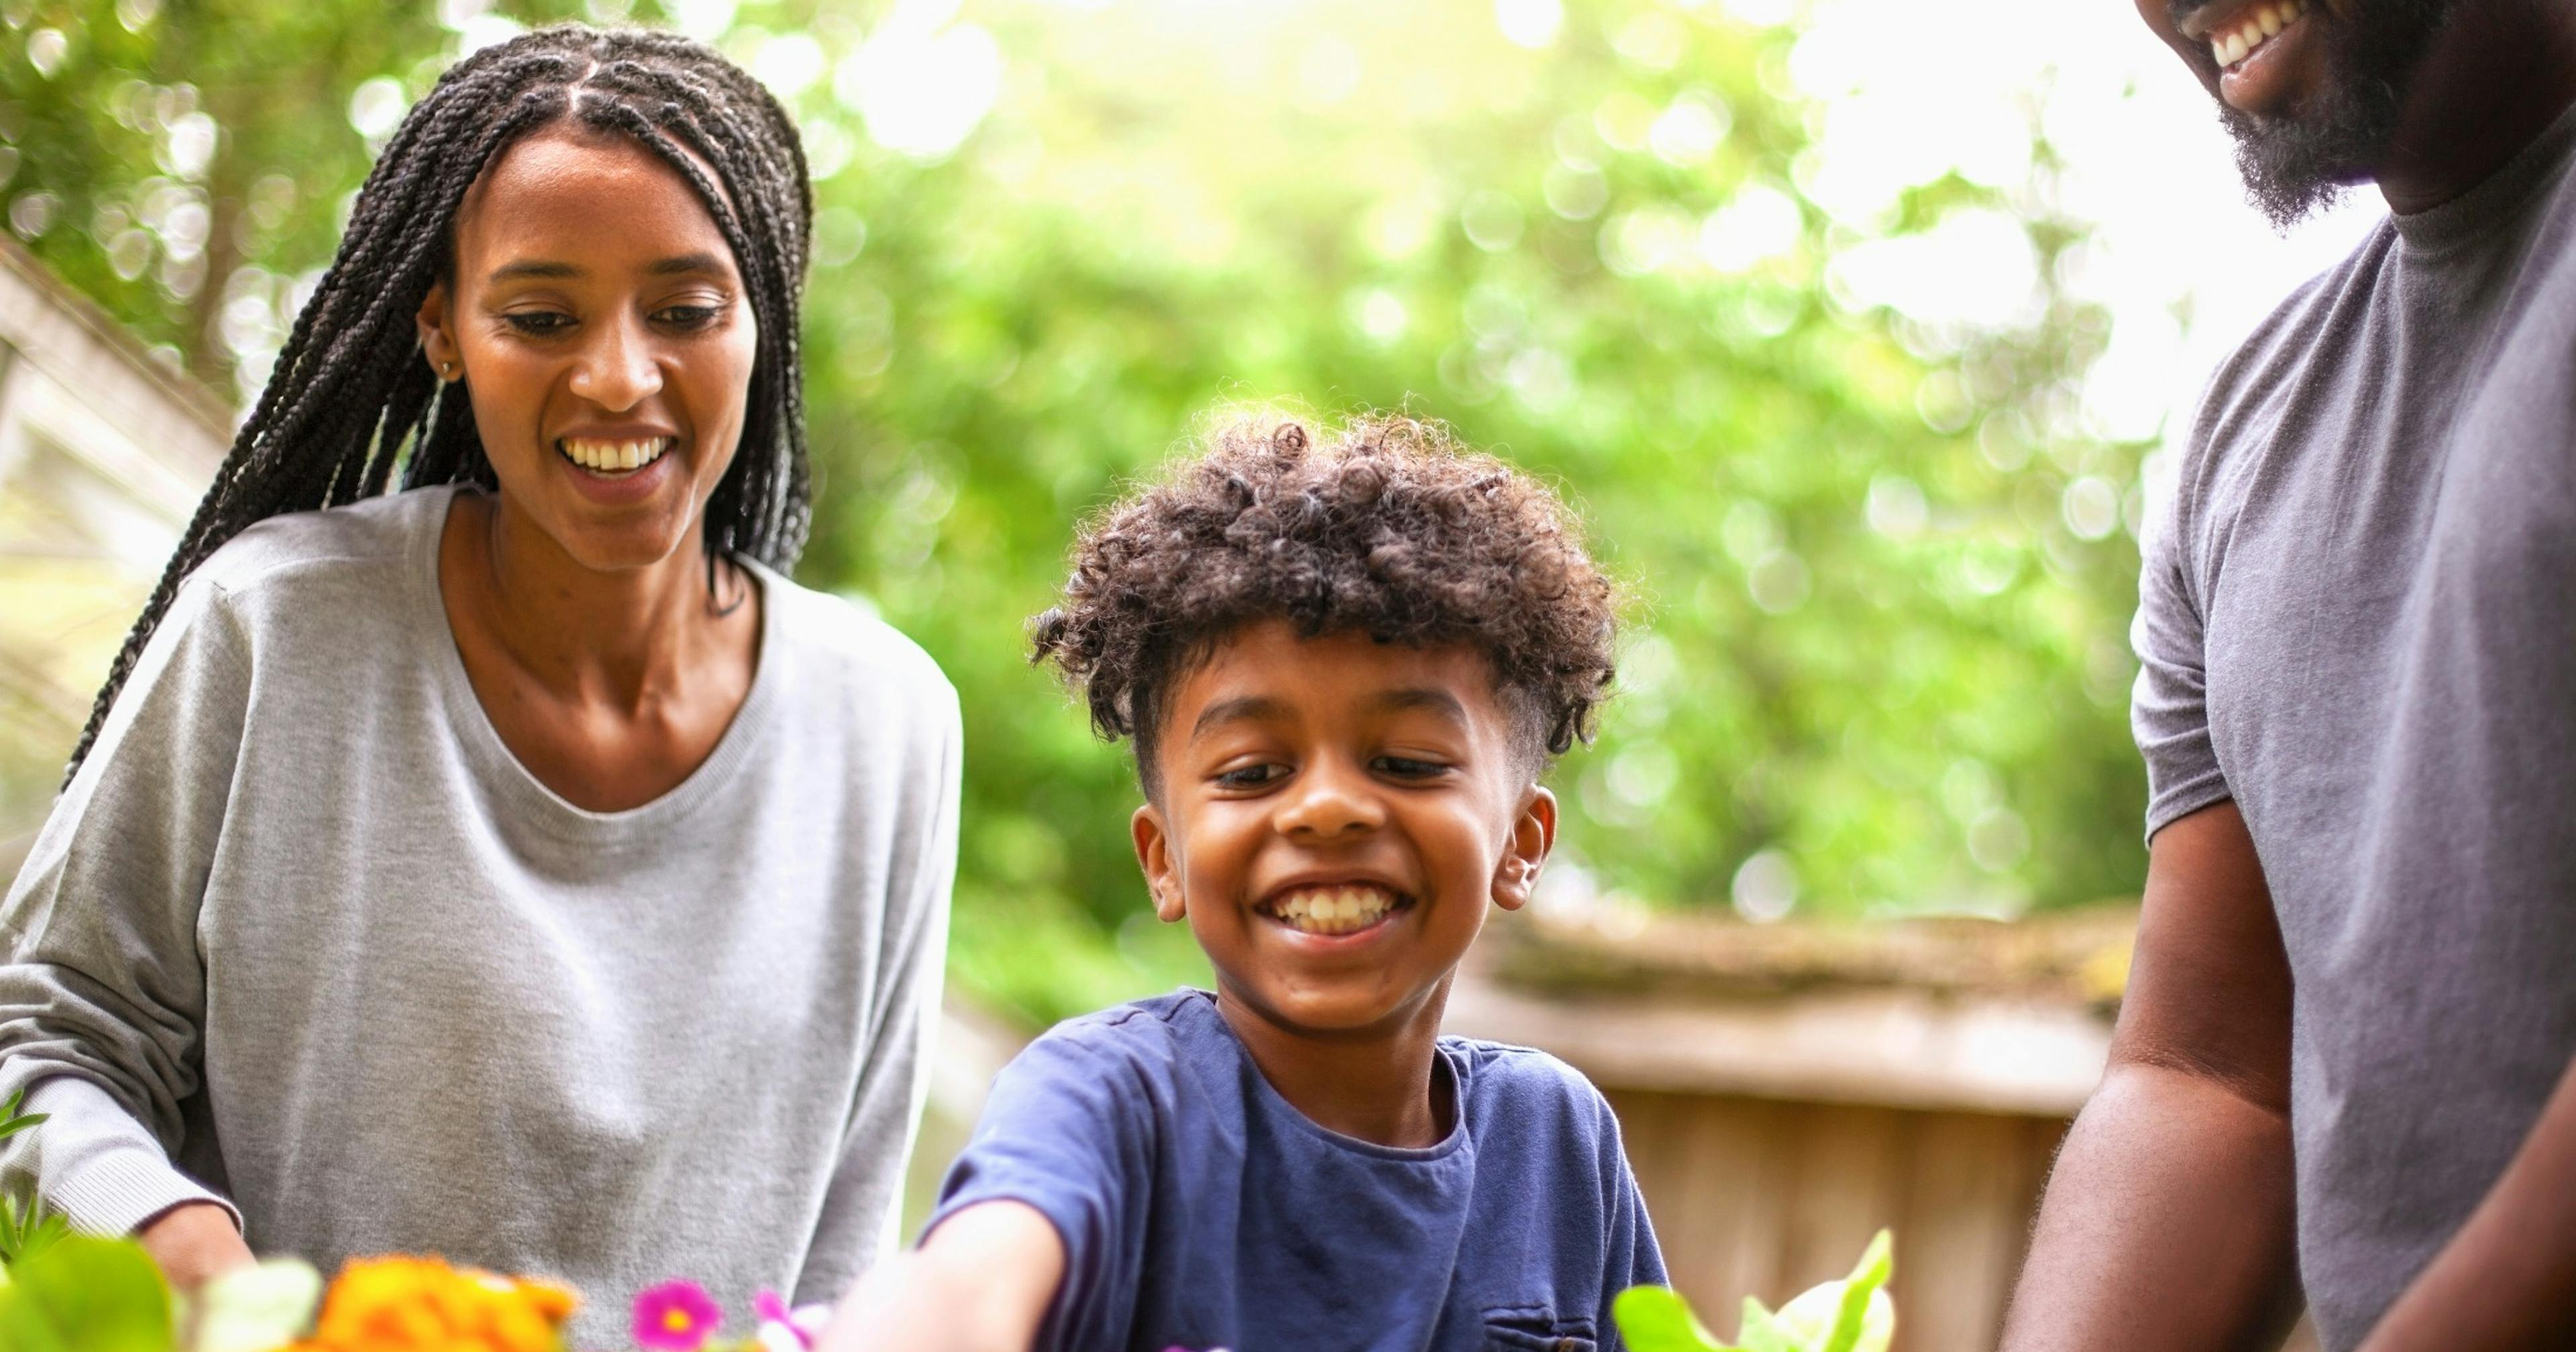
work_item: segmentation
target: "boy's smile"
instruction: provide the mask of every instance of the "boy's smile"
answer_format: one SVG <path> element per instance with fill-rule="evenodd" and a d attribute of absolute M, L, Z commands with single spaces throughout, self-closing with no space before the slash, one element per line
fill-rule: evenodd
<path fill-rule="evenodd" d="M 1481 927 L 1487 904 L 1522 905 L 1553 837 L 1555 801 L 1532 783 L 1486 657 L 1466 645 L 1414 649 L 1347 632 L 1302 639 L 1289 623 L 1269 620 L 1234 633 L 1179 679 L 1161 716 L 1157 800 L 1135 814 L 1136 845 L 1163 918 L 1188 920 L 1215 968 L 1225 1003 L 1284 1034 L 1312 1036 L 1390 1032 L 1438 1015 L 1450 975 Z"/>

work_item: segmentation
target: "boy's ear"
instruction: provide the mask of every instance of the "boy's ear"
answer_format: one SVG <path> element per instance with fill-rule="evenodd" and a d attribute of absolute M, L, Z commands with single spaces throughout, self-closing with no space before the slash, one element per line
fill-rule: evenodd
<path fill-rule="evenodd" d="M 463 375 L 460 352 L 451 323 L 449 287 L 445 281 L 433 283 L 414 318 L 424 356 L 441 380 L 452 382 Z"/>
<path fill-rule="evenodd" d="M 1156 915 L 1166 923 L 1182 920 L 1187 912 L 1168 832 L 1157 808 L 1150 803 L 1138 808 L 1131 818 L 1131 830 L 1138 859 L 1150 890 Z"/>
<path fill-rule="evenodd" d="M 1498 865 L 1491 889 L 1495 904 L 1507 910 L 1519 910 L 1531 899 L 1543 864 L 1552 848 L 1558 820 L 1558 803 L 1550 790 L 1534 785 L 1513 824 L 1511 839 Z"/>

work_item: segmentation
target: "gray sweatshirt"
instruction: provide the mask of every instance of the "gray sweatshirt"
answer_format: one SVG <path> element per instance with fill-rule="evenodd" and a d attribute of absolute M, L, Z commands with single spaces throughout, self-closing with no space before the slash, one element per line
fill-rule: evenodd
<path fill-rule="evenodd" d="M 330 1271 L 345 1257 L 402 1251 L 570 1281 L 586 1292 L 578 1345 L 624 1345 L 623 1306 L 635 1289 L 675 1275 L 699 1279 L 740 1323 L 760 1287 L 806 1302 L 837 1296 L 888 1240 L 926 1079 L 924 1037 L 935 1026 L 956 834 L 961 738 L 954 691 L 923 651 L 856 607 L 756 569 L 765 604 L 752 690 L 710 757 L 682 785 L 637 810 L 597 814 L 570 805 L 525 772 L 487 721 L 458 656 L 438 593 L 437 545 L 453 490 L 435 488 L 264 522 L 227 544 L 186 582 L 0 908 L 0 1095 L 32 1084 L 29 1108 L 53 1115 L 0 1163 L 87 1229 L 115 1234 L 192 1197 L 226 1202 L 259 1252 L 301 1254 Z"/>

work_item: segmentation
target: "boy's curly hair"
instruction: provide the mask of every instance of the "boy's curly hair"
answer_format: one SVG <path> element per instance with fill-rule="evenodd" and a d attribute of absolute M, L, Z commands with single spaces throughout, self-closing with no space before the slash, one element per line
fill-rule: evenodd
<path fill-rule="evenodd" d="M 1321 440 L 1301 421 L 1252 416 L 1229 421 L 1201 439 L 1201 453 L 1084 523 L 1062 602 L 1034 620 L 1032 662 L 1052 662 L 1087 698 L 1094 727 L 1105 740 L 1132 736 L 1143 786 L 1155 791 L 1155 736 L 1174 680 L 1229 632 L 1260 619 L 1288 619 L 1305 635 L 1353 631 L 1412 647 L 1464 642 L 1487 655 L 1531 773 L 1591 734 L 1593 713 L 1612 678 L 1616 590 L 1585 551 L 1575 519 L 1551 491 L 1525 473 L 1463 446 L 1441 424 L 1396 416 L 1364 416 Z"/>

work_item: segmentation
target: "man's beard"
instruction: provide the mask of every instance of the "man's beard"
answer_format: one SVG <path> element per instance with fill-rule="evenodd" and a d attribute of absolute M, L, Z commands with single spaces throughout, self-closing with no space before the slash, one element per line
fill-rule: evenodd
<path fill-rule="evenodd" d="M 2387 155 L 2396 133 L 2405 93 L 2418 65 L 2457 0 L 2357 0 L 2352 20 L 2330 20 L 2322 0 L 2316 0 L 2314 20 L 2327 20 L 2326 77 L 2321 89 L 2285 116 L 2256 117 L 2220 101 L 2221 120 L 2236 140 L 2236 158 L 2250 198 L 2283 231 L 2339 196 L 2343 187 L 2370 177 Z"/>

